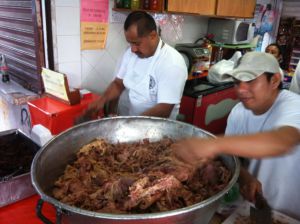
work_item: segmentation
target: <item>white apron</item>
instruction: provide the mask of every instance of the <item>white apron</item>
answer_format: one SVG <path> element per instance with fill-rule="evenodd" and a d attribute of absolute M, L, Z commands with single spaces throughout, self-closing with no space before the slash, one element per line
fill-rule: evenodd
<path fill-rule="evenodd" d="M 128 89 L 129 103 L 129 116 L 139 115 L 150 108 L 157 104 L 157 84 L 153 74 L 155 65 L 159 57 L 160 52 L 163 45 L 163 43 L 160 39 L 157 49 L 155 53 L 152 57 L 148 58 L 143 62 L 143 59 L 136 57 L 131 58 L 128 64 L 128 69 L 126 74 L 123 80 L 124 86 Z M 145 63 L 144 69 L 140 67 Z"/>

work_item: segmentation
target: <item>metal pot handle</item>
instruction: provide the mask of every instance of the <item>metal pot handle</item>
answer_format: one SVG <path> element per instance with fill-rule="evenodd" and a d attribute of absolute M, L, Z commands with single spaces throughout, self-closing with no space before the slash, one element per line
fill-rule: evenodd
<path fill-rule="evenodd" d="M 44 224 L 55 224 L 47 218 L 42 214 L 42 210 L 43 204 L 44 203 L 43 199 L 39 199 L 36 207 L 36 214 L 39 218 Z M 62 211 L 58 208 L 56 208 L 56 222 L 54 223 L 59 224 L 61 224 L 61 219 Z"/>

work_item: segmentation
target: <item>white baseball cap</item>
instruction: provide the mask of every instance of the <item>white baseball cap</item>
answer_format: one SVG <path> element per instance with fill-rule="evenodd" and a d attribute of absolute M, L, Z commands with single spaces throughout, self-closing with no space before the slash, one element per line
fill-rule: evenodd
<path fill-rule="evenodd" d="M 250 81 L 258 77 L 262 74 L 266 72 L 271 73 L 280 73 L 280 67 L 278 62 L 276 58 L 272 55 L 268 53 L 262 52 L 249 52 L 242 56 L 234 69 L 226 73 L 227 76 L 234 78 L 241 81 Z"/>

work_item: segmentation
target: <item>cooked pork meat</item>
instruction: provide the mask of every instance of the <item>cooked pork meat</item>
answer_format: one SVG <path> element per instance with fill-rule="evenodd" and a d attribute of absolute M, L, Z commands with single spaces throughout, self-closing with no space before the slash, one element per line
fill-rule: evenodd
<path fill-rule="evenodd" d="M 144 213 L 165 211 L 172 210 L 188 206 L 199 202 L 206 199 L 220 191 L 227 185 L 231 177 L 231 173 L 220 160 L 212 160 L 204 162 L 195 167 L 178 160 L 173 154 L 171 148 L 173 142 L 169 137 L 157 142 L 149 142 L 146 138 L 144 141 L 135 143 L 124 143 L 112 144 L 102 139 L 97 139 L 81 148 L 77 154 L 77 159 L 66 167 L 63 175 L 55 182 L 53 192 L 54 197 L 67 204 L 92 211 L 114 213 Z"/>

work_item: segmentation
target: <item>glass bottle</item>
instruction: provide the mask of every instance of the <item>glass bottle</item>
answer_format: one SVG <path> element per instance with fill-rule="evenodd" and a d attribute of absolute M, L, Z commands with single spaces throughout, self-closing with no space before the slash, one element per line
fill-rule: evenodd
<path fill-rule="evenodd" d="M 218 62 L 222 60 L 223 56 L 223 49 L 222 45 L 220 45 L 217 52 L 216 62 Z"/>
<path fill-rule="evenodd" d="M 160 10 L 160 0 L 150 0 L 150 9 L 153 10 Z"/>
<path fill-rule="evenodd" d="M 204 59 L 205 63 L 205 67 L 204 65 L 205 70 L 208 70 L 212 64 L 211 60 L 212 54 L 212 49 L 211 40 L 210 42 L 209 38 L 205 37 L 203 40 L 203 44 L 200 46 L 203 47 L 205 49 L 206 55 Z"/>
<path fill-rule="evenodd" d="M 115 7 L 118 8 L 123 8 L 123 0 L 116 0 L 115 3 Z"/>
<path fill-rule="evenodd" d="M 135 10 L 140 8 L 140 1 L 138 0 L 131 0 L 131 9 Z"/>
<path fill-rule="evenodd" d="M 123 8 L 125 8 L 130 9 L 131 7 L 131 0 L 123 0 Z"/>
<path fill-rule="evenodd" d="M 145 10 L 150 9 L 150 0 L 144 0 L 143 3 L 143 9 L 147 9 Z"/>

